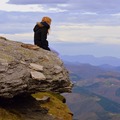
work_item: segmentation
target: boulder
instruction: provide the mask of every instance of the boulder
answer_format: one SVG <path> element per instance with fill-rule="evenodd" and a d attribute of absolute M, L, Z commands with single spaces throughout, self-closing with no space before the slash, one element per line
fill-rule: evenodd
<path fill-rule="evenodd" d="M 62 61 L 57 55 L 57 54 L 51 51 L 48 51 L 33 45 L 28 44 L 28 45 L 21 42 L 13 41 L 7 39 L 3 37 L 0 37 L 0 97 L 8 98 L 12 98 L 17 95 L 24 93 L 33 94 L 31 93 L 41 92 L 45 92 L 50 91 L 58 93 L 71 92 L 72 86 L 72 84 L 69 78 L 69 74 Z"/>

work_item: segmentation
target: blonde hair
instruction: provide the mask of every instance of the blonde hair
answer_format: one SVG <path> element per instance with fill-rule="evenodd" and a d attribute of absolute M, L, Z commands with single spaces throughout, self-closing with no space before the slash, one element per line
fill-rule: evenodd
<path fill-rule="evenodd" d="M 50 19 L 52 18 L 47 17 L 43 17 L 41 22 L 45 22 L 50 25 L 52 20 Z M 39 27 L 43 27 L 44 25 L 39 22 L 37 22 L 37 24 Z M 49 35 L 50 28 L 48 29 L 48 33 Z"/>
<path fill-rule="evenodd" d="M 46 16 L 42 18 L 42 22 L 45 22 L 49 24 L 50 25 L 52 20 L 50 20 L 52 19 Z"/>

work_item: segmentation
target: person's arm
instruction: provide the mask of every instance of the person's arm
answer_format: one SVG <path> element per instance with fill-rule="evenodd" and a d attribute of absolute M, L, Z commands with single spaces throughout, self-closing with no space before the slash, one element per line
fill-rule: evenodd
<path fill-rule="evenodd" d="M 38 31 L 40 28 L 41 27 L 43 27 L 43 25 L 39 22 L 38 21 L 33 29 L 34 32 Z"/>
<path fill-rule="evenodd" d="M 34 32 L 38 31 L 39 29 L 38 25 L 36 24 L 34 28 L 33 29 Z"/>
<path fill-rule="evenodd" d="M 39 22 L 36 23 L 39 27 L 43 27 L 43 25 Z"/>
<path fill-rule="evenodd" d="M 45 28 L 44 27 L 41 31 L 41 41 L 44 42 L 47 38 L 47 29 Z"/>

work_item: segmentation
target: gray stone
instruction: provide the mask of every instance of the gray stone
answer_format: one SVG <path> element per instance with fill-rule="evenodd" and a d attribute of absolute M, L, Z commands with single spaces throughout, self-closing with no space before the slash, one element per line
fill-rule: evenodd
<path fill-rule="evenodd" d="M 50 102 L 50 97 L 48 96 L 44 96 L 44 97 L 40 99 L 41 98 L 37 98 L 35 99 L 41 103 L 45 103 Z"/>
<path fill-rule="evenodd" d="M 7 66 L 6 68 L 6 64 L 4 67 L 3 63 L 0 67 L 0 72 L 6 72 L 8 68 Z"/>
<path fill-rule="evenodd" d="M 8 64 L 7 60 L 0 58 L 0 64 L 6 66 L 8 66 Z"/>
<path fill-rule="evenodd" d="M 62 70 L 62 68 L 60 66 L 56 65 L 54 66 L 54 70 L 56 74 L 61 72 Z"/>
<path fill-rule="evenodd" d="M 46 80 L 46 78 L 43 73 L 35 71 L 32 71 L 31 74 L 32 78 L 36 80 Z"/>
<path fill-rule="evenodd" d="M 35 70 L 38 71 L 43 71 L 43 66 L 33 63 L 30 63 L 30 68 Z"/>

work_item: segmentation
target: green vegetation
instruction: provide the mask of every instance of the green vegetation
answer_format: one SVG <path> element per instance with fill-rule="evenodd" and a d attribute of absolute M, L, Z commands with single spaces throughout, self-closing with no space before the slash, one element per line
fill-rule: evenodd
<path fill-rule="evenodd" d="M 2 108 L 0 108 L 0 120 L 22 120 L 20 117 L 10 112 L 9 111 Z"/>
<path fill-rule="evenodd" d="M 97 101 L 104 109 L 105 110 L 109 112 L 116 113 L 120 113 L 120 104 L 117 103 L 107 98 L 101 96 L 97 94 L 93 93 L 88 90 L 87 91 L 87 87 L 77 87 L 73 89 L 74 91 L 74 92 L 86 95 L 91 97 L 96 96 L 100 98 L 100 99 L 101 100 Z"/>
<path fill-rule="evenodd" d="M 81 79 L 77 74 L 71 73 L 70 74 L 70 79 L 73 81 L 79 81 Z"/>
<path fill-rule="evenodd" d="M 49 92 L 43 92 L 41 93 L 42 92 L 31 95 L 36 98 L 43 98 L 45 96 L 49 96 L 50 98 L 50 102 L 48 102 L 40 105 L 43 107 L 47 108 L 49 110 L 49 114 L 51 114 L 56 117 L 63 120 L 72 120 L 72 115 L 70 114 L 72 114 L 70 110 L 68 109 L 67 105 L 62 102 L 64 97 L 58 94 L 50 93 L 51 92 L 47 93 Z"/>
<path fill-rule="evenodd" d="M 42 106 L 39 108 L 44 108 L 48 110 L 48 114 L 53 116 L 56 120 L 72 120 L 72 115 L 71 111 L 70 111 L 65 103 L 62 102 L 65 101 L 65 98 L 62 96 L 58 94 L 49 92 L 39 92 L 41 93 L 32 94 L 32 96 L 22 97 L 24 98 L 17 96 L 19 97 L 15 97 L 12 101 L 6 100 L 2 100 L 1 98 L 0 115 L 0 120 L 26 120 L 29 116 L 27 115 L 31 114 L 30 118 L 31 117 L 33 117 L 35 119 L 39 118 L 40 115 L 41 117 L 40 113 L 34 113 L 34 109 L 38 109 L 38 106 Z M 48 96 L 50 97 L 50 101 L 43 103 L 38 102 L 33 98 L 43 98 L 44 96 Z M 47 116 L 47 114 L 45 114 L 45 119 Z M 33 116 L 32 114 L 33 112 Z"/>
<path fill-rule="evenodd" d="M 100 95 L 101 100 L 97 102 L 106 110 L 106 111 L 114 113 L 120 113 L 120 104 L 117 103 L 113 101 L 108 99 L 101 96 Z"/>
<path fill-rule="evenodd" d="M 104 82 L 105 85 L 110 86 L 113 84 L 111 81 L 108 80 Z"/>
<path fill-rule="evenodd" d="M 106 79 L 113 78 L 120 80 L 120 77 L 118 76 L 109 75 L 105 74 L 107 75 L 98 75 L 97 78 L 102 78 Z"/>
<path fill-rule="evenodd" d="M 118 88 L 115 93 L 116 96 L 120 97 L 120 88 Z"/>

